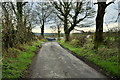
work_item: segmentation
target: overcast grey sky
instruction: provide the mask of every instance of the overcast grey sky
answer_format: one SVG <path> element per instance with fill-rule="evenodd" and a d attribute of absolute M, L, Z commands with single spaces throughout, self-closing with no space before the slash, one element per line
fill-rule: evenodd
<path fill-rule="evenodd" d="M 120 0 L 116 0 L 114 4 L 109 5 L 106 10 L 106 13 L 104 17 L 104 31 L 108 31 L 105 29 L 114 27 L 118 25 L 118 22 L 115 23 L 115 21 L 117 18 L 118 14 L 118 10 L 115 9 L 118 9 L 118 3 Z M 52 24 L 46 24 L 45 27 L 45 33 L 51 33 L 50 25 L 51 26 L 52 25 L 56 25 L 54 23 Z M 76 28 L 78 29 L 86 31 L 92 30 L 93 32 L 95 30 L 95 26 L 95 25 L 88 28 Z M 39 32 L 40 34 L 41 29 L 40 31 L 40 26 L 36 26 L 33 30 L 33 32 Z M 24 1 L 33 2 L 39 2 L 48 1 L 46 0 L 26 0 Z M 15 2 L 16 0 L 0 0 L 3 1 L 11 1 Z M 97 5 L 98 4 L 94 5 L 94 7 L 96 10 L 97 12 Z M 90 0 L 94 3 L 98 1 L 96 0 Z M 96 15 L 93 20 L 94 24 L 95 22 Z M 107 2 L 110 2 L 112 0 L 107 0 Z M 108 24 L 108 26 L 105 25 Z M 18 0 L 19 1 L 21 0 Z"/>
<path fill-rule="evenodd" d="M 120 0 L 116 0 L 114 4 L 109 5 L 106 10 L 106 13 L 104 17 L 104 31 L 106 31 L 111 28 L 114 27 L 115 27 L 119 24 L 118 23 L 114 21 L 117 19 L 118 13 L 118 9 L 117 11 L 118 7 L 118 3 Z M 54 23 L 52 24 L 46 24 L 45 27 L 45 33 L 51 33 L 52 31 L 49 27 L 52 25 L 56 25 Z M 77 28 L 76 26 L 77 29 L 87 31 L 92 30 L 90 31 L 95 31 L 95 26 L 95 25 L 88 28 Z M 33 29 L 33 32 L 39 32 L 40 34 L 40 28 L 41 27 L 37 26 Z M 97 4 L 93 6 L 96 8 L 96 12 L 97 10 Z M 95 24 L 95 21 L 96 15 L 93 21 L 94 21 Z M 95 3 L 97 1 L 94 0 L 93 2 Z M 107 23 L 109 25 L 107 26 L 106 26 Z M 107 1 L 109 2 L 110 0 Z M 63 31 L 62 30 L 62 32 L 63 32 Z M 73 32 L 74 32 L 74 31 L 73 30 Z M 105 23 L 106 23 L 106 24 L 105 24 Z"/>

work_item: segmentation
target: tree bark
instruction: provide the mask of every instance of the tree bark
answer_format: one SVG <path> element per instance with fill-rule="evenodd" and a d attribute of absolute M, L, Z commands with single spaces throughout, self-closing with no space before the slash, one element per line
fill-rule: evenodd
<path fill-rule="evenodd" d="M 66 42 L 70 41 L 70 32 L 65 32 L 65 42 Z"/>
<path fill-rule="evenodd" d="M 119 34 L 120 36 L 120 31 L 118 31 L 118 66 L 120 66 L 120 39 Z"/>
<path fill-rule="evenodd" d="M 41 35 L 44 39 L 44 19 L 43 22 L 41 29 Z"/>
<path fill-rule="evenodd" d="M 8 10 L 5 5 L 6 5 L 6 3 L 2 3 L 2 9 L 4 14 L 3 14 L 5 18 L 4 17 L 4 21 L 2 21 L 3 32 L 2 32 L 4 36 L 3 37 L 3 41 L 4 45 L 3 46 L 4 48 L 13 47 L 14 45 L 14 37 L 16 37 L 12 35 L 14 35 L 13 31 L 14 33 L 14 28 L 12 22 L 12 18 L 13 17 L 9 16 L 13 14 L 10 14 Z"/>
<path fill-rule="evenodd" d="M 22 11 L 23 13 L 22 9 L 23 7 L 22 2 L 17 2 L 17 15 L 16 13 L 17 21 L 17 36 L 16 36 L 19 41 L 18 44 L 21 43 L 21 45 L 24 41 L 23 42 L 24 37 L 24 33 L 23 35 L 24 32 L 23 31 L 24 28 L 23 27 L 23 21 L 22 16 L 23 18 L 23 15 Z"/>
<path fill-rule="evenodd" d="M 58 27 L 58 40 L 60 40 L 60 31 L 61 33 L 60 29 L 59 24 Z"/>
<path fill-rule="evenodd" d="M 98 6 L 98 10 L 96 20 L 96 29 L 94 41 L 94 47 L 97 51 L 99 44 L 100 46 L 103 42 L 103 24 L 104 20 L 105 10 L 107 7 L 108 6 L 113 3 L 114 3 L 115 0 L 113 0 L 107 4 L 106 3 L 107 0 L 104 1 L 106 2 L 101 2 L 98 0 L 97 2 Z"/>
<path fill-rule="evenodd" d="M 68 28 L 68 24 L 67 20 L 68 22 L 67 17 L 66 15 L 64 18 L 65 19 L 64 22 L 64 26 L 65 38 L 65 42 L 67 42 L 70 40 L 69 36 L 70 38 L 70 33 Z"/>
<path fill-rule="evenodd" d="M 97 49 L 99 48 L 97 47 L 103 43 L 103 25 L 105 12 L 106 7 L 106 3 L 104 2 L 99 2 L 98 5 L 98 10 L 96 20 L 96 29 L 94 41 L 94 48 Z"/>

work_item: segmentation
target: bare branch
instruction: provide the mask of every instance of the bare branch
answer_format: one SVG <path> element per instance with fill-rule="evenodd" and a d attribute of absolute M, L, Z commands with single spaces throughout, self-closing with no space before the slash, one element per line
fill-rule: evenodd
<path fill-rule="evenodd" d="M 94 5 L 97 4 L 99 3 L 94 3 Z"/>
<path fill-rule="evenodd" d="M 29 2 L 24 2 L 22 5 L 22 6 L 27 5 L 25 4 Z"/>
<path fill-rule="evenodd" d="M 56 16 L 63 21 L 64 21 L 64 19 L 58 15 Z"/>
<path fill-rule="evenodd" d="M 84 20 L 87 16 L 87 11 L 86 14 L 83 18 L 79 19 L 76 23 L 80 23 L 79 22 Z"/>
<path fill-rule="evenodd" d="M 108 6 L 113 3 L 114 3 L 115 0 L 113 0 L 107 4 L 105 5 Z"/>
<path fill-rule="evenodd" d="M 17 15 L 17 13 L 14 6 L 12 2 L 10 2 L 13 10 L 16 15 Z"/>

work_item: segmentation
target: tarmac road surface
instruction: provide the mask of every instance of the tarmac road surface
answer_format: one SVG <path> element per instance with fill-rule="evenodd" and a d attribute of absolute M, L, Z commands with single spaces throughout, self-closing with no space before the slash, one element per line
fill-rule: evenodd
<path fill-rule="evenodd" d="M 52 45 L 51 42 L 48 42 L 44 44 L 43 45 L 41 49 L 37 55 L 35 60 L 34 60 L 30 71 L 28 71 L 29 73 L 28 77 L 31 78 L 106 78 L 106 76 L 105 76 L 89 66 L 85 63 L 74 56 L 66 50 L 60 46 L 57 42 L 52 42 Z"/>

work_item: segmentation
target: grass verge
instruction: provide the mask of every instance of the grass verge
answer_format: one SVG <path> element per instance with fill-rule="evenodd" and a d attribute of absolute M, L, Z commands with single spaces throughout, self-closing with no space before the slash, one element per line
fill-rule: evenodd
<path fill-rule="evenodd" d="M 21 47 L 15 48 L 10 48 L 7 50 L 3 52 L 3 62 L 2 77 L 5 78 L 20 78 L 24 75 L 23 73 L 28 67 L 28 66 L 32 61 L 33 56 L 35 56 L 35 52 L 37 48 L 36 49 L 36 45 L 40 44 L 41 41 L 36 41 L 34 42 L 22 45 L 19 46 Z"/>
<path fill-rule="evenodd" d="M 112 77 L 120 77 L 120 71 L 119 73 L 120 69 L 120 66 L 118 65 L 117 58 L 118 60 L 117 55 L 117 51 L 113 50 L 114 49 L 109 49 L 104 47 L 100 47 L 98 53 L 95 52 L 94 49 L 92 49 L 93 44 L 89 43 L 88 42 L 85 46 L 81 47 L 76 46 L 78 47 L 75 46 L 77 45 L 72 44 L 69 42 L 64 42 L 64 40 L 59 41 L 60 44 L 66 48 L 76 53 L 78 57 L 79 56 L 84 57 L 86 59 L 92 62 L 97 65 L 106 72 L 106 75 L 111 75 L 111 74 L 115 76 L 109 76 Z"/>

